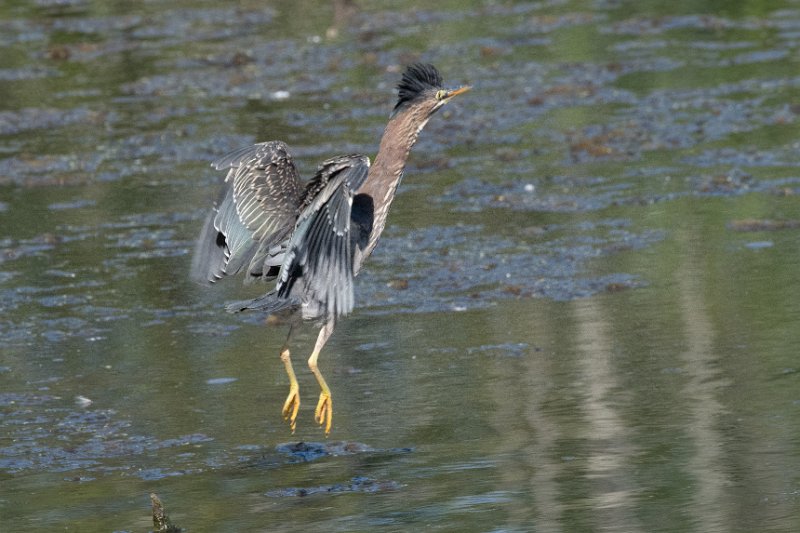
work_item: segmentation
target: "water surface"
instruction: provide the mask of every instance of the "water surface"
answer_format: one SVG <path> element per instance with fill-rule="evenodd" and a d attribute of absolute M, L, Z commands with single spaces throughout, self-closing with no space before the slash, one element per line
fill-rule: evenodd
<path fill-rule="evenodd" d="M 792 1 L 659 3 L 592 2 L 406 3 L 189 2 L 117 4 L 49 0 L 0 6 L 0 518 L 15 531 L 145 531 L 151 528 L 149 492 L 160 494 L 173 521 L 190 531 L 643 531 L 795 531 L 800 529 L 800 287 L 797 283 L 800 174 L 800 8 Z M 356 285 L 357 311 L 339 325 L 320 360 L 334 393 L 334 429 L 327 441 L 312 419 L 317 387 L 302 363 L 317 336 L 312 327 L 298 333 L 294 345 L 303 401 L 295 436 L 279 416 L 288 385 L 278 355 L 286 327 L 264 325 L 262 317 L 227 315 L 223 303 L 259 292 L 232 279 L 208 291 L 187 281 L 189 253 L 219 178 L 207 162 L 238 146 L 274 138 L 288 142 L 305 177 L 326 157 L 355 151 L 374 155 L 402 68 L 417 59 L 436 64 L 450 84 L 475 86 L 431 120 L 414 150 L 383 240 Z"/>

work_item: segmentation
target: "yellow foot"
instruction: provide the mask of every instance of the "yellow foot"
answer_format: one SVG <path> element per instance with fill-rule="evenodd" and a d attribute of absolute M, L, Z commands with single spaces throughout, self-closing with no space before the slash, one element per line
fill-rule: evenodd
<path fill-rule="evenodd" d="M 300 405 L 299 388 L 296 386 L 290 386 L 290 391 L 284 404 L 282 412 L 284 419 L 289 421 L 291 431 L 293 435 L 296 428 L 296 419 Z"/>
<path fill-rule="evenodd" d="M 332 423 L 332 400 L 329 393 L 321 392 L 319 400 L 315 412 L 315 421 L 321 425 L 325 424 L 325 435 L 328 436 L 330 432 Z"/>

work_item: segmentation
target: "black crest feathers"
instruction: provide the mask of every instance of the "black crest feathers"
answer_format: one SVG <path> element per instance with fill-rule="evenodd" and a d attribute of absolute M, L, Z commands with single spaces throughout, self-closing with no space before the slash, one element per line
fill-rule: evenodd
<path fill-rule="evenodd" d="M 393 111 L 399 110 L 405 104 L 414 100 L 421 93 L 427 89 L 436 88 L 441 88 L 443 82 L 440 74 L 436 68 L 430 64 L 422 64 L 419 63 L 410 65 L 404 73 L 398 86 L 399 96 L 398 101 Z"/>

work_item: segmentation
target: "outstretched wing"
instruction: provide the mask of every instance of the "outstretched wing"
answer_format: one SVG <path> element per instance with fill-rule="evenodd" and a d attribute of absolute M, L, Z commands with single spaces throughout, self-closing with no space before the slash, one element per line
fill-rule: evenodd
<path fill-rule="evenodd" d="M 227 275 L 237 274 L 246 266 L 249 279 L 267 276 L 270 267 L 278 266 L 282 257 L 281 243 L 288 239 L 296 221 L 303 187 L 293 160 L 285 144 L 279 141 L 271 141 L 243 148 L 230 153 L 211 164 L 215 169 L 228 171 L 219 196 L 207 218 L 194 252 L 191 275 L 198 281 L 213 282 Z"/>
<path fill-rule="evenodd" d="M 304 199 L 305 207 L 299 218 L 285 255 L 277 288 L 277 295 L 282 298 L 299 298 L 304 304 L 304 317 L 309 318 L 347 314 L 353 309 L 353 265 L 354 251 L 359 241 L 358 226 L 351 218 L 354 194 L 367 178 L 370 158 L 360 155 L 349 155 L 326 160 L 320 167 L 315 178 L 310 181 Z"/>

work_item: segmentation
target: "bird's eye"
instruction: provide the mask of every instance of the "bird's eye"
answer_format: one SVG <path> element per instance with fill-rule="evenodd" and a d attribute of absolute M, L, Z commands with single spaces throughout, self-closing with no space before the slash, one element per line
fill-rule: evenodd
<path fill-rule="evenodd" d="M 436 100 L 440 100 L 444 99 L 447 93 L 447 91 L 443 90 L 438 90 L 435 96 Z"/>

